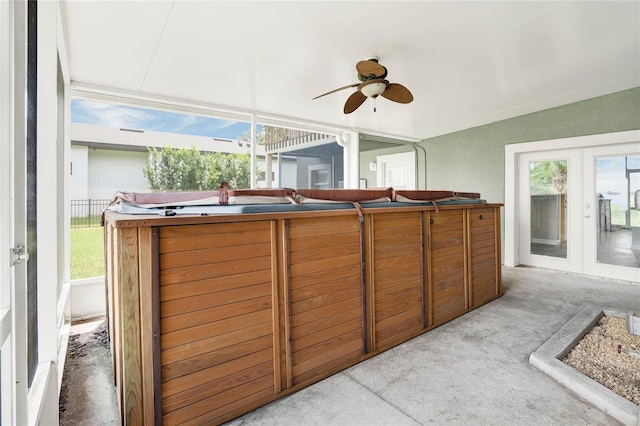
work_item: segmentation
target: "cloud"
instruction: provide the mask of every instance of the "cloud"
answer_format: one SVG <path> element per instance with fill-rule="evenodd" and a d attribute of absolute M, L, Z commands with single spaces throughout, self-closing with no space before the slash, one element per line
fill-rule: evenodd
<path fill-rule="evenodd" d="M 86 100 L 74 100 L 72 103 L 72 121 L 106 126 L 120 128 L 144 129 L 152 125 L 155 120 L 155 116 L 146 110 L 125 106 Z"/>
<path fill-rule="evenodd" d="M 246 122 L 173 112 L 140 108 L 136 107 L 89 100 L 72 99 L 71 106 L 71 117 L 73 122 L 91 124 L 119 128 L 124 128 L 153 131 L 232 139 L 240 137 L 244 131 L 250 129 L 250 124 Z"/>
<path fill-rule="evenodd" d="M 190 115 L 186 115 L 182 116 L 181 124 L 180 124 L 183 128 L 191 126 L 197 123 L 198 119 L 196 116 Z"/>
<path fill-rule="evenodd" d="M 238 123 L 237 121 L 229 120 L 218 120 L 219 122 L 216 127 L 216 129 L 222 129 L 230 127 Z"/>

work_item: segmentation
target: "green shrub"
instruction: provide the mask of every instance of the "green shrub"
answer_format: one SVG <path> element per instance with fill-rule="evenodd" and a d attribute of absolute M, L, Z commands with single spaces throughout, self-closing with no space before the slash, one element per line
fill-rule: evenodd
<path fill-rule="evenodd" d="M 163 149 L 149 148 L 149 157 L 145 165 L 143 172 L 148 182 L 151 191 L 197 191 L 218 189 L 222 180 L 228 182 L 230 188 L 238 189 L 250 187 L 250 177 L 251 173 L 250 156 L 246 154 L 202 153 L 195 146 L 190 149 L 185 148 L 175 149 L 166 145 Z"/>

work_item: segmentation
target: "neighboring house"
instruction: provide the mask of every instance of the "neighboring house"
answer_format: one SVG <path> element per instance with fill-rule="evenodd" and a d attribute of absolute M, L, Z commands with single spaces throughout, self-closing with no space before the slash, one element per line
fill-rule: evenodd
<path fill-rule="evenodd" d="M 337 137 L 328 134 L 308 132 L 269 126 L 264 126 L 264 142 L 266 153 L 266 168 L 272 168 L 271 164 L 274 158 L 278 159 L 278 164 L 286 165 L 291 162 L 295 162 L 295 174 L 287 173 L 283 167 L 279 167 L 276 182 L 267 182 L 267 186 L 275 186 L 297 188 L 310 188 L 319 189 L 344 188 L 345 165 L 352 161 L 344 154 L 343 147 L 337 143 Z"/>
<path fill-rule="evenodd" d="M 250 143 L 239 139 L 226 139 L 142 130 L 109 127 L 89 124 L 71 123 L 70 178 L 70 200 L 110 200 L 116 191 L 149 192 L 148 183 L 143 171 L 148 155 L 148 149 L 169 146 L 173 148 L 197 148 L 202 152 L 241 153 L 250 155 Z M 265 128 L 282 132 L 268 132 L 267 147 L 256 145 L 257 187 L 322 188 L 343 188 L 344 155 L 342 147 L 337 144 L 335 136 L 267 127 Z M 267 182 L 267 158 L 271 168 L 271 179 Z"/>
<path fill-rule="evenodd" d="M 143 169 L 148 156 L 148 149 L 169 146 L 173 148 L 187 148 L 196 147 L 202 152 L 213 152 L 250 154 L 250 143 L 237 139 L 226 139 L 131 129 L 116 128 L 87 124 L 71 123 L 70 180 L 70 196 L 71 200 L 111 199 L 116 191 L 148 192 L 149 188 Z M 256 145 L 256 163 L 258 171 L 264 170 L 264 146 Z M 282 172 L 288 176 L 295 171 L 293 161 L 283 161 Z M 263 174 L 262 181 L 258 180 L 258 186 L 265 186 Z"/>

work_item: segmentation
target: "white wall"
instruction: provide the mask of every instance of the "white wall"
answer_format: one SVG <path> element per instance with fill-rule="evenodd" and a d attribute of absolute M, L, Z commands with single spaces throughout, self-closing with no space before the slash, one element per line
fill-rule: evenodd
<path fill-rule="evenodd" d="M 92 318 L 106 316 L 105 283 L 104 277 L 92 277 L 90 278 L 74 280 L 71 286 L 71 321 L 77 321 Z"/>
<path fill-rule="evenodd" d="M 85 146 L 71 146 L 70 155 L 71 166 L 70 187 L 70 200 L 84 200 L 89 198 L 88 191 L 88 148 Z"/>
<path fill-rule="evenodd" d="M 110 150 L 103 150 L 90 148 L 88 152 L 88 178 L 87 182 L 88 190 L 87 198 L 92 199 L 112 199 L 116 191 L 145 192 L 149 192 L 148 184 L 143 172 L 144 165 L 149 153 L 143 152 L 120 151 Z"/>
<path fill-rule="evenodd" d="M 279 170 L 280 174 L 280 181 L 279 186 L 283 188 L 297 188 L 297 172 L 298 168 L 296 159 L 284 158 L 282 160 L 282 164 Z M 274 170 L 276 170 L 278 166 L 276 161 L 274 159 Z"/>

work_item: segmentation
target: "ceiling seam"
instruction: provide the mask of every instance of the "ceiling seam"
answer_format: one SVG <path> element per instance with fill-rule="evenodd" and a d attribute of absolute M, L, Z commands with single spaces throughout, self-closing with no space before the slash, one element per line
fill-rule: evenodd
<path fill-rule="evenodd" d="M 141 92 L 145 83 L 152 64 L 154 60 L 157 50 L 162 39 L 170 17 L 172 13 L 173 8 L 175 5 L 175 0 L 173 0 L 170 8 L 167 14 L 166 18 L 155 45 L 153 52 L 149 61 L 143 78 L 138 89 Z"/>

